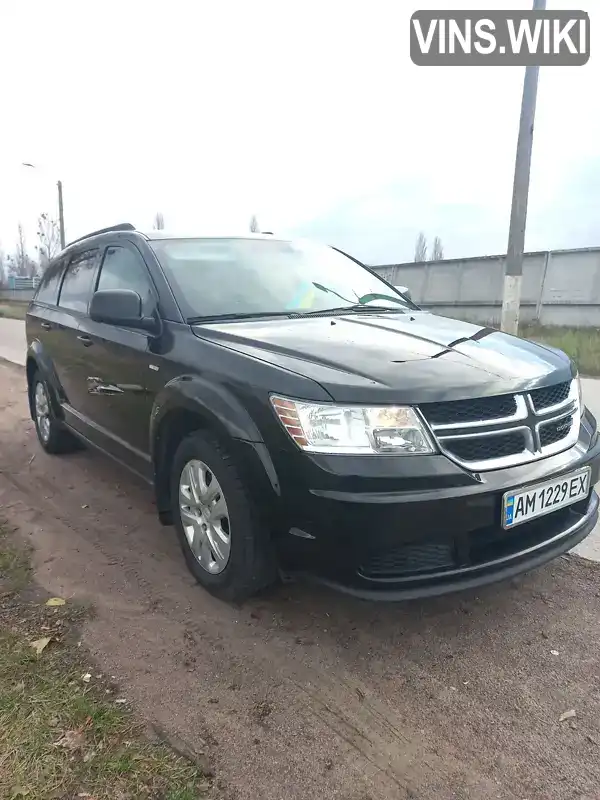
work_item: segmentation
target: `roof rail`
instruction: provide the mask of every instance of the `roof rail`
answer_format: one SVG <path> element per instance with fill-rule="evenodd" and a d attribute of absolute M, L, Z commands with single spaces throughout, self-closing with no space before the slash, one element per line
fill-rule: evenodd
<path fill-rule="evenodd" d="M 84 240 L 93 236 L 109 232 L 126 231 L 134 231 L 136 230 L 135 226 L 130 223 L 121 223 L 93 231 L 70 242 L 66 245 L 69 246 L 73 244 Z"/>

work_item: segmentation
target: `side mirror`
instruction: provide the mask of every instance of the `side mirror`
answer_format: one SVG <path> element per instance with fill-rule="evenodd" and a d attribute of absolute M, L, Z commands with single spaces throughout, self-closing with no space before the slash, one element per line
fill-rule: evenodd
<path fill-rule="evenodd" d="M 142 330 L 154 333 L 159 333 L 159 322 L 157 317 L 153 316 L 148 317 L 142 315 L 142 303 L 140 295 L 135 291 L 128 289 L 122 290 L 97 290 L 92 297 L 90 308 L 90 316 L 93 321 Z"/>
<path fill-rule="evenodd" d="M 397 290 L 411 301 L 412 301 L 412 299 L 411 292 L 409 288 L 404 286 L 396 286 Z"/>

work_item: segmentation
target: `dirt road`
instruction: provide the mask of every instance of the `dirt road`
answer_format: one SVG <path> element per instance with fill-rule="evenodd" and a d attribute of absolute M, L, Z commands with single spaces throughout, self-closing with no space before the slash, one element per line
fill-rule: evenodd
<path fill-rule="evenodd" d="M 171 530 L 156 522 L 150 490 L 94 452 L 53 459 L 40 450 L 27 412 L 22 369 L 0 364 L 0 502 L 3 514 L 35 545 L 38 580 L 54 594 L 92 602 L 98 612 L 84 634 L 92 651 L 121 682 L 126 694 L 140 712 L 211 756 L 219 782 L 219 797 L 240 800 L 356 800 L 447 799 L 590 800 L 600 798 L 600 565 L 567 556 L 529 576 L 478 592 L 435 601 L 389 606 L 361 603 L 309 585 L 287 585 L 237 610 L 212 598 L 197 587 L 187 573 Z M 561 713 L 574 709 L 576 717 L 559 723 Z"/>

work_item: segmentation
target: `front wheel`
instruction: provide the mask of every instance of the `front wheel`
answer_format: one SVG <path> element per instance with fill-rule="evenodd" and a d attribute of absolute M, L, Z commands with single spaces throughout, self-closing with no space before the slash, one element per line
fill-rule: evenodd
<path fill-rule="evenodd" d="M 232 602 L 240 602 L 275 580 L 277 573 L 274 555 L 268 531 L 261 524 L 258 512 L 243 482 L 231 456 L 218 441 L 200 431 L 185 438 L 179 445 L 172 464 L 171 491 L 173 518 L 187 565 L 198 582 L 213 595 Z"/>

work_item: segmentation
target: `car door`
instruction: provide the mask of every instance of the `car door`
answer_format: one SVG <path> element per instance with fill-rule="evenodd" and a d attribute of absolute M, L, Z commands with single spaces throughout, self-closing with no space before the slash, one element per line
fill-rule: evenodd
<path fill-rule="evenodd" d="M 80 339 L 79 322 L 87 313 L 88 306 L 91 299 L 99 258 L 99 250 L 95 248 L 76 252 L 69 257 L 62 279 L 56 307 L 45 311 L 45 317 L 40 324 L 44 324 L 45 331 L 44 340 L 50 354 L 59 389 L 59 398 L 64 410 L 66 420 L 73 428 L 81 430 L 79 422 L 83 414 L 85 397 L 81 381 L 81 373 L 84 368 L 85 358 Z"/>
<path fill-rule="evenodd" d="M 156 360 L 151 351 L 154 337 L 147 332 L 94 321 L 87 314 L 80 322 L 80 337 L 85 359 L 85 413 L 93 428 L 92 435 L 98 444 L 137 471 L 146 474 L 150 465 L 149 429 L 154 394 L 149 387 Z M 134 244 L 122 241 L 105 249 L 95 288 L 99 290 L 132 289 L 141 296 L 143 314 L 150 317 L 157 307 L 158 294 L 144 260 Z"/>

